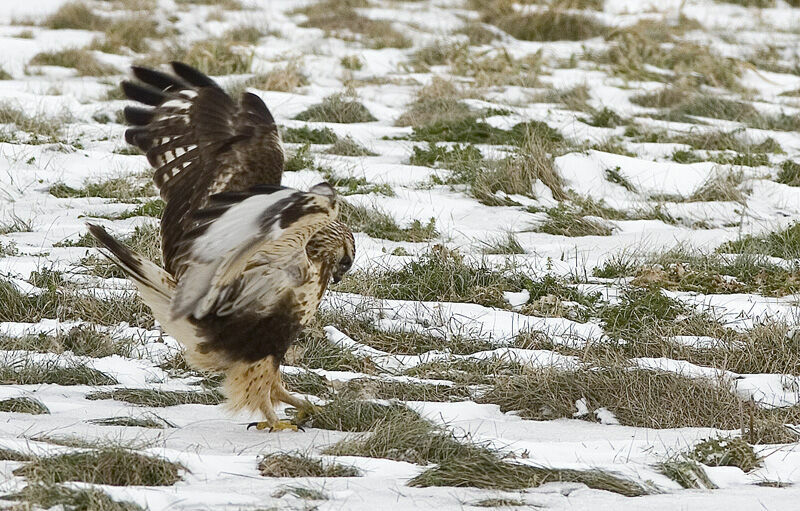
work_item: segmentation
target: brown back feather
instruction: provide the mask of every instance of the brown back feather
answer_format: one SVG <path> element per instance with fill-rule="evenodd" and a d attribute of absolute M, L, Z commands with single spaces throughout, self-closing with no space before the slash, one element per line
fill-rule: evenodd
<path fill-rule="evenodd" d="M 128 123 L 133 126 L 126 131 L 126 140 L 146 152 L 148 160 L 155 169 L 154 180 L 166 205 L 162 221 L 162 249 L 166 270 L 176 276 L 181 275 L 184 262 L 178 250 L 184 237 L 193 227 L 192 213 L 206 206 L 211 195 L 222 192 L 242 191 L 259 184 L 280 184 L 283 168 L 284 155 L 275 121 L 265 104 L 255 95 L 245 92 L 237 105 L 213 80 L 194 69 L 181 63 L 172 63 L 174 75 L 137 67 L 133 68 L 134 75 L 140 82 L 123 82 L 123 89 L 128 98 L 156 108 L 127 107 L 125 112 Z"/>

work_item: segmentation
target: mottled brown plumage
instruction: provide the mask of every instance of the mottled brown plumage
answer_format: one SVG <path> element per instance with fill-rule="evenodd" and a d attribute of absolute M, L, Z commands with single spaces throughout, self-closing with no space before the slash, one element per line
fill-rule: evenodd
<path fill-rule="evenodd" d="M 192 213 L 206 206 L 211 195 L 231 191 L 242 191 L 259 184 L 279 185 L 283 171 L 284 155 L 279 133 L 273 117 L 262 101 L 252 93 L 244 93 L 238 105 L 213 81 L 193 68 L 177 62 L 172 64 L 176 75 L 170 75 L 142 67 L 133 67 L 133 74 L 141 82 L 125 81 L 121 86 L 129 98 L 157 108 L 126 107 L 124 111 L 127 122 L 134 126 L 126 131 L 126 140 L 146 153 L 148 160 L 155 170 L 153 179 L 166 205 L 162 219 L 162 245 L 165 267 L 171 274 L 180 275 L 183 262 L 176 252 L 183 238 L 191 227 Z"/>
<path fill-rule="evenodd" d="M 163 328 L 187 347 L 187 359 L 198 368 L 226 372 L 226 392 L 233 407 L 263 412 L 269 426 L 278 422 L 272 405 L 280 400 L 299 407 L 308 404 L 289 394 L 281 384 L 278 366 L 289 346 L 314 315 L 330 280 L 338 281 L 351 266 L 356 248 L 351 230 L 335 219 L 338 213 L 335 190 L 325 183 L 303 192 L 280 186 L 284 157 L 278 129 L 269 110 L 257 96 L 246 92 L 236 104 L 213 80 L 185 64 L 172 63 L 174 75 L 134 66 L 133 73 L 138 80 L 122 82 L 127 97 L 154 108 L 126 107 L 125 116 L 131 126 L 126 132 L 126 140 L 144 151 L 154 170 L 154 180 L 166 205 L 161 224 L 164 270 L 129 250 L 96 225 L 89 228 L 114 261 L 130 276 Z"/>

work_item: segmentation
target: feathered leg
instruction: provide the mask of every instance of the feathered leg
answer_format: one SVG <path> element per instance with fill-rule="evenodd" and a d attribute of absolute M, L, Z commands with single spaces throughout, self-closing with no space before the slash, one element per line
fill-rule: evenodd
<path fill-rule="evenodd" d="M 273 386 L 271 396 L 273 403 L 283 402 L 297 409 L 297 414 L 294 420 L 295 424 L 301 426 L 311 418 L 316 408 L 311 402 L 306 399 L 300 398 L 290 393 L 283 385 L 279 373 L 278 378 Z"/>
<path fill-rule="evenodd" d="M 244 409 L 263 413 L 265 420 L 260 422 L 252 423 L 248 427 L 254 426 L 258 429 L 280 430 L 289 429 L 297 431 L 297 426 L 287 421 L 279 420 L 274 410 L 274 404 L 289 399 L 302 405 L 302 401 L 289 394 L 283 387 L 280 380 L 279 364 L 274 357 L 270 356 L 252 363 L 237 362 L 232 365 L 227 374 L 224 389 L 230 407 L 236 410 Z"/>

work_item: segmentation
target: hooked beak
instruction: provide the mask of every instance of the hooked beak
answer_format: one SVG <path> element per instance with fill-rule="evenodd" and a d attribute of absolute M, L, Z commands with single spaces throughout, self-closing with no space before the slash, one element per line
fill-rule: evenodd
<path fill-rule="evenodd" d="M 332 277 L 332 280 L 334 284 L 335 284 L 339 283 L 342 279 L 343 278 L 343 274 L 338 272 L 335 272 Z"/>

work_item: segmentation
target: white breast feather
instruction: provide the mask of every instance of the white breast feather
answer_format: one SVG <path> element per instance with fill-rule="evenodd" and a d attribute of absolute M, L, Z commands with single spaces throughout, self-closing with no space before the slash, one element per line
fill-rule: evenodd
<path fill-rule="evenodd" d="M 304 274 L 308 264 L 304 250 L 304 241 L 316 229 L 312 226 L 316 222 L 323 222 L 315 227 L 319 228 L 324 224 L 323 217 L 330 221 L 335 217 L 337 209 L 330 197 L 318 193 L 317 204 L 328 204 L 326 212 L 308 215 L 289 225 L 284 229 L 280 227 L 280 215 L 284 208 L 271 212 L 275 219 L 267 231 L 263 231 L 263 218 L 265 213 L 279 202 L 295 195 L 299 198 L 307 194 L 291 189 L 287 189 L 267 194 L 254 195 L 231 207 L 211 223 L 204 233 L 193 241 L 189 253 L 189 263 L 179 282 L 171 304 L 171 315 L 173 319 L 191 314 L 198 319 L 208 314 L 217 303 L 221 293 L 244 273 L 246 264 L 259 248 L 270 242 L 270 262 L 265 265 L 271 267 L 258 269 L 266 276 L 274 272 L 266 281 L 253 284 L 244 278 L 244 286 L 253 285 L 253 289 L 242 289 L 243 296 L 234 300 L 233 304 L 222 308 L 227 311 L 256 300 L 270 302 L 270 290 L 298 286 L 296 273 Z M 296 200 L 289 200 L 285 207 L 296 204 Z M 291 269 L 288 273 L 280 268 Z"/>

